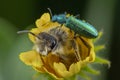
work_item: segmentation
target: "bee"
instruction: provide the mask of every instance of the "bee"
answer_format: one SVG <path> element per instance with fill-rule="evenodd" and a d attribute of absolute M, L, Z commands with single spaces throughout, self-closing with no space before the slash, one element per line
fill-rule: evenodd
<path fill-rule="evenodd" d="M 33 33 L 28 30 L 18 31 L 19 35 L 21 33 L 29 33 L 34 36 L 35 36 L 36 42 L 35 40 L 35 45 L 34 49 L 43 56 L 46 56 L 51 53 L 51 54 L 55 55 L 59 57 L 61 61 L 65 61 L 63 62 L 65 63 L 69 64 L 68 63 L 77 61 L 81 60 L 80 53 L 78 47 L 78 45 L 75 39 L 73 38 L 75 37 L 69 37 L 69 32 L 70 32 L 72 31 L 67 32 L 63 29 L 62 28 L 61 26 L 56 26 L 58 27 L 55 27 L 46 32 L 41 32 L 38 34 L 37 35 Z"/>

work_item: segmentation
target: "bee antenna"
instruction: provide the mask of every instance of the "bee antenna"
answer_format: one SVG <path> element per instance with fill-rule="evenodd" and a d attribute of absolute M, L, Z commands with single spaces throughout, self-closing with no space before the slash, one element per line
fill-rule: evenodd
<path fill-rule="evenodd" d="M 37 35 L 33 33 L 28 30 L 21 30 L 23 31 L 18 31 L 17 34 L 28 33 L 29 33 L 34 36 L 38 38 L 39 39 L 40 39 Z"/>
<path fill-rule="evenodd" d="M 47 8 L 49 12 L 51 17 L 52 17 L 52 12 L 50 8 Z"/>

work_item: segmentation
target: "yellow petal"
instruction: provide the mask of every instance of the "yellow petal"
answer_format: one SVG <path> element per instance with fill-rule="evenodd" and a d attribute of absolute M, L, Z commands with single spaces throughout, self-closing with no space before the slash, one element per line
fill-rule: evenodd
<path fill-rule="evenodd" d="M 50 21 L 50 14 L 48 13 L 44 13 L 41 17 L 41 18 L 36 20 L 36 25 L 38 28 Z"/>
<path fill-rule="evenodd" d="M 45 73 L 47 71 L 45 71 L 43 66 L 39 67 L 32 66 L 35 71 L 36 69 L 36 71 L 41 73 Z"/>
<path fill-rule="evenodd" d="M 38 28 L 34 28 L 29 32 L 31 32 L 37 35 L 38 33 L 39 35 L 40 31 Z M 28 34 L 29 37 L 32 42 L 35 43 L 35 36 L 34 36 L 30 34 Z"/>
<path fill-rule="evenodd" d="M 40 55 L 34 51 L 27 51 L 29 52 L 24 52 L 19 55 L 20 59 L 27 65 L 29 65 L 37 67 L 41 67 L 43 65 L 41 59 L 40 60 Z"/>
<path fill-rule="evenodd" d="M 61 76 L 57 75 L 59 74 L 49 72 L 44 66 L 44 70 L 49 74 L 55 78 L 57 80 L 63 80 L 65 79 L 61 78 Z"/>
<path fill-rule="evenodd" d="M 39 28 L 34 28 L 29 32 L 31 32 L 37 35 L 42 32 L 48 32 L 49 30 L 59 26 L 61 25 L 56 22 L 55 23 L 51 22 L 48 22 L 50 23 L 46 24 Z M 35 36 L 34 36 L 30 34 L 29 33 L 29 37 L 32 42 L 35 43 Z"/>
<path fill-rule="evenodd" d="M 78 73 L 79 72 L 81 68 L 80 61 L 79 62 L 71 64 L 70 68 L 69 69 L 70 72 L 74 74 Z"/>
<path fill-rule="evenodd" d="M 86 44 L 90 46 L 90 51 L 89 55 L 86 59 L 86 61 L 91 62 L 93 62 L 95 59 L 95 55 L 94 46 L 91 39 L 82 38 L 88 43 Z"/>
<path fill-rule="evenodd" d="M 91 43 L 90 39 L 89 39 L 82 37 L 78 38 L 80 37 L 77 37 L 76 40 L 78 44 L 80 54 L 81 58 L 81 60 L 83 60 L 90 55 L 91 48 L 93 47 Z"/>
<path fill-rule="evenodd" d="M 62 63 L 54 63 L 54 68 L 56 72 L 57 73 L 63 77 L 68 77 L 72 76 L 73 73 L 71 73 L 68 71 L 67 70 L 64 64 Z"/>
<path fill-rule="evenodd" d="M 87 63 L 94 62 L 95 60 L 95 52 L 93 50 L 90 55 L 87 57 L 86 58 L 83 62 L 86 64 Z"/>
<path fill-rule="evenodd" d="M 94 50 L 94 46 L 93 48 L 91 48 L 89 59 L 90 63 L 91 62 L 95 61 L 95 57 L 96 57 Z"/>

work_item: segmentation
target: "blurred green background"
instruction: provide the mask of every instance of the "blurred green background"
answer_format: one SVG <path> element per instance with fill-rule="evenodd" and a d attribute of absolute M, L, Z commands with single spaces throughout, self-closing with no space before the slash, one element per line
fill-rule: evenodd
<path fill-rule="evenodd" d="M 49 12 L 47 9 L 48 7 L 51 8 L 53 14 L 57 14 L 66 12 L 71 13 L 74 15 L 80 14 L 80 18 L 94 25 L 97 30 L 100 31 L 102 30 L 104 33 L 103 37 L 100 39 L 98 44 L 104 44 L 106 45 L 106 49 L 100 52 L 99 51 L 99 55 L 105 58 L 110 60 L 112 62 L 111 67 L 109 70 L 105 65 L 99 65 L 97 69 L 101 69 L 102 74 L 97 76 L 93 76 L 93 80 L 117 80 L 119 79 L 120 65 L 120 53 L 119 49 L 120 41 L 120 25 L 119 21 L 120 17 L 120 0 L 67 0 L 18 0 L 0 0 L 0 80 L 32 80 L 32 76 L 36 73 L 31 67 L 27 66 L 19 60 L 19 56 L 20 52 L 28 51 L 32 48 L 32 44 L 29 40 L 27 34 L 19 35 L 16 32 L 20 30 L 29 29 L 34 25 L 36 19 L 37 19 L 45 12 Z"/>

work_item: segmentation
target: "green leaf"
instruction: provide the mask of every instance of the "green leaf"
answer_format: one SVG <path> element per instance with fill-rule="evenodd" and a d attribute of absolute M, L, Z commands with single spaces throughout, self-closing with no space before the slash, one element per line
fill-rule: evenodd
<path fill-rule="evenodd" d="M 87 80 L 91 80 L 91 76 L 90 78 L 85 72 L 81 70 L 79 73 L 79 74 L 82 78 Z"/>
<path fill-rule="evenodd" d="M 95 62 L 98 63 L 103 64 L 107 64 L 109 68 L 110 66 L 110 61 L 99 57 L 97 56 L 96 55 Z"/>
<path fill-rule="evenodd" d="M 89 65 L 85 67 L 84 66 L 83 70 L 89 73 L 97 75 L 101 73 L 100 72 L 94 69 L 90 66 Z"/>
<path fill-rule="evenodd" d="M 65 80 L 76 80 L 76 74 L 72 76 L 64 79 Z"/>
<path fill-rule="evenodd" d="M 100 31 L 97 38 L 93 39 L 93 43 L 95 43 L 100 39 L 103 34 L 103 31 Z"/>
<path fill-rule="evenodd" d="M 101 50 L 105 48 L 105 45 L 99 45 L 94 47 L 96 48 L 94 49 L 96 53 Z"/>
<path fill-rule="evenodd" d="M 34 74 L 32 78 L 34 79 L 32 80 L 55 80 L 52 76 L 47 73 L 43 73 L 37 72 L 39 73 Z"/>

